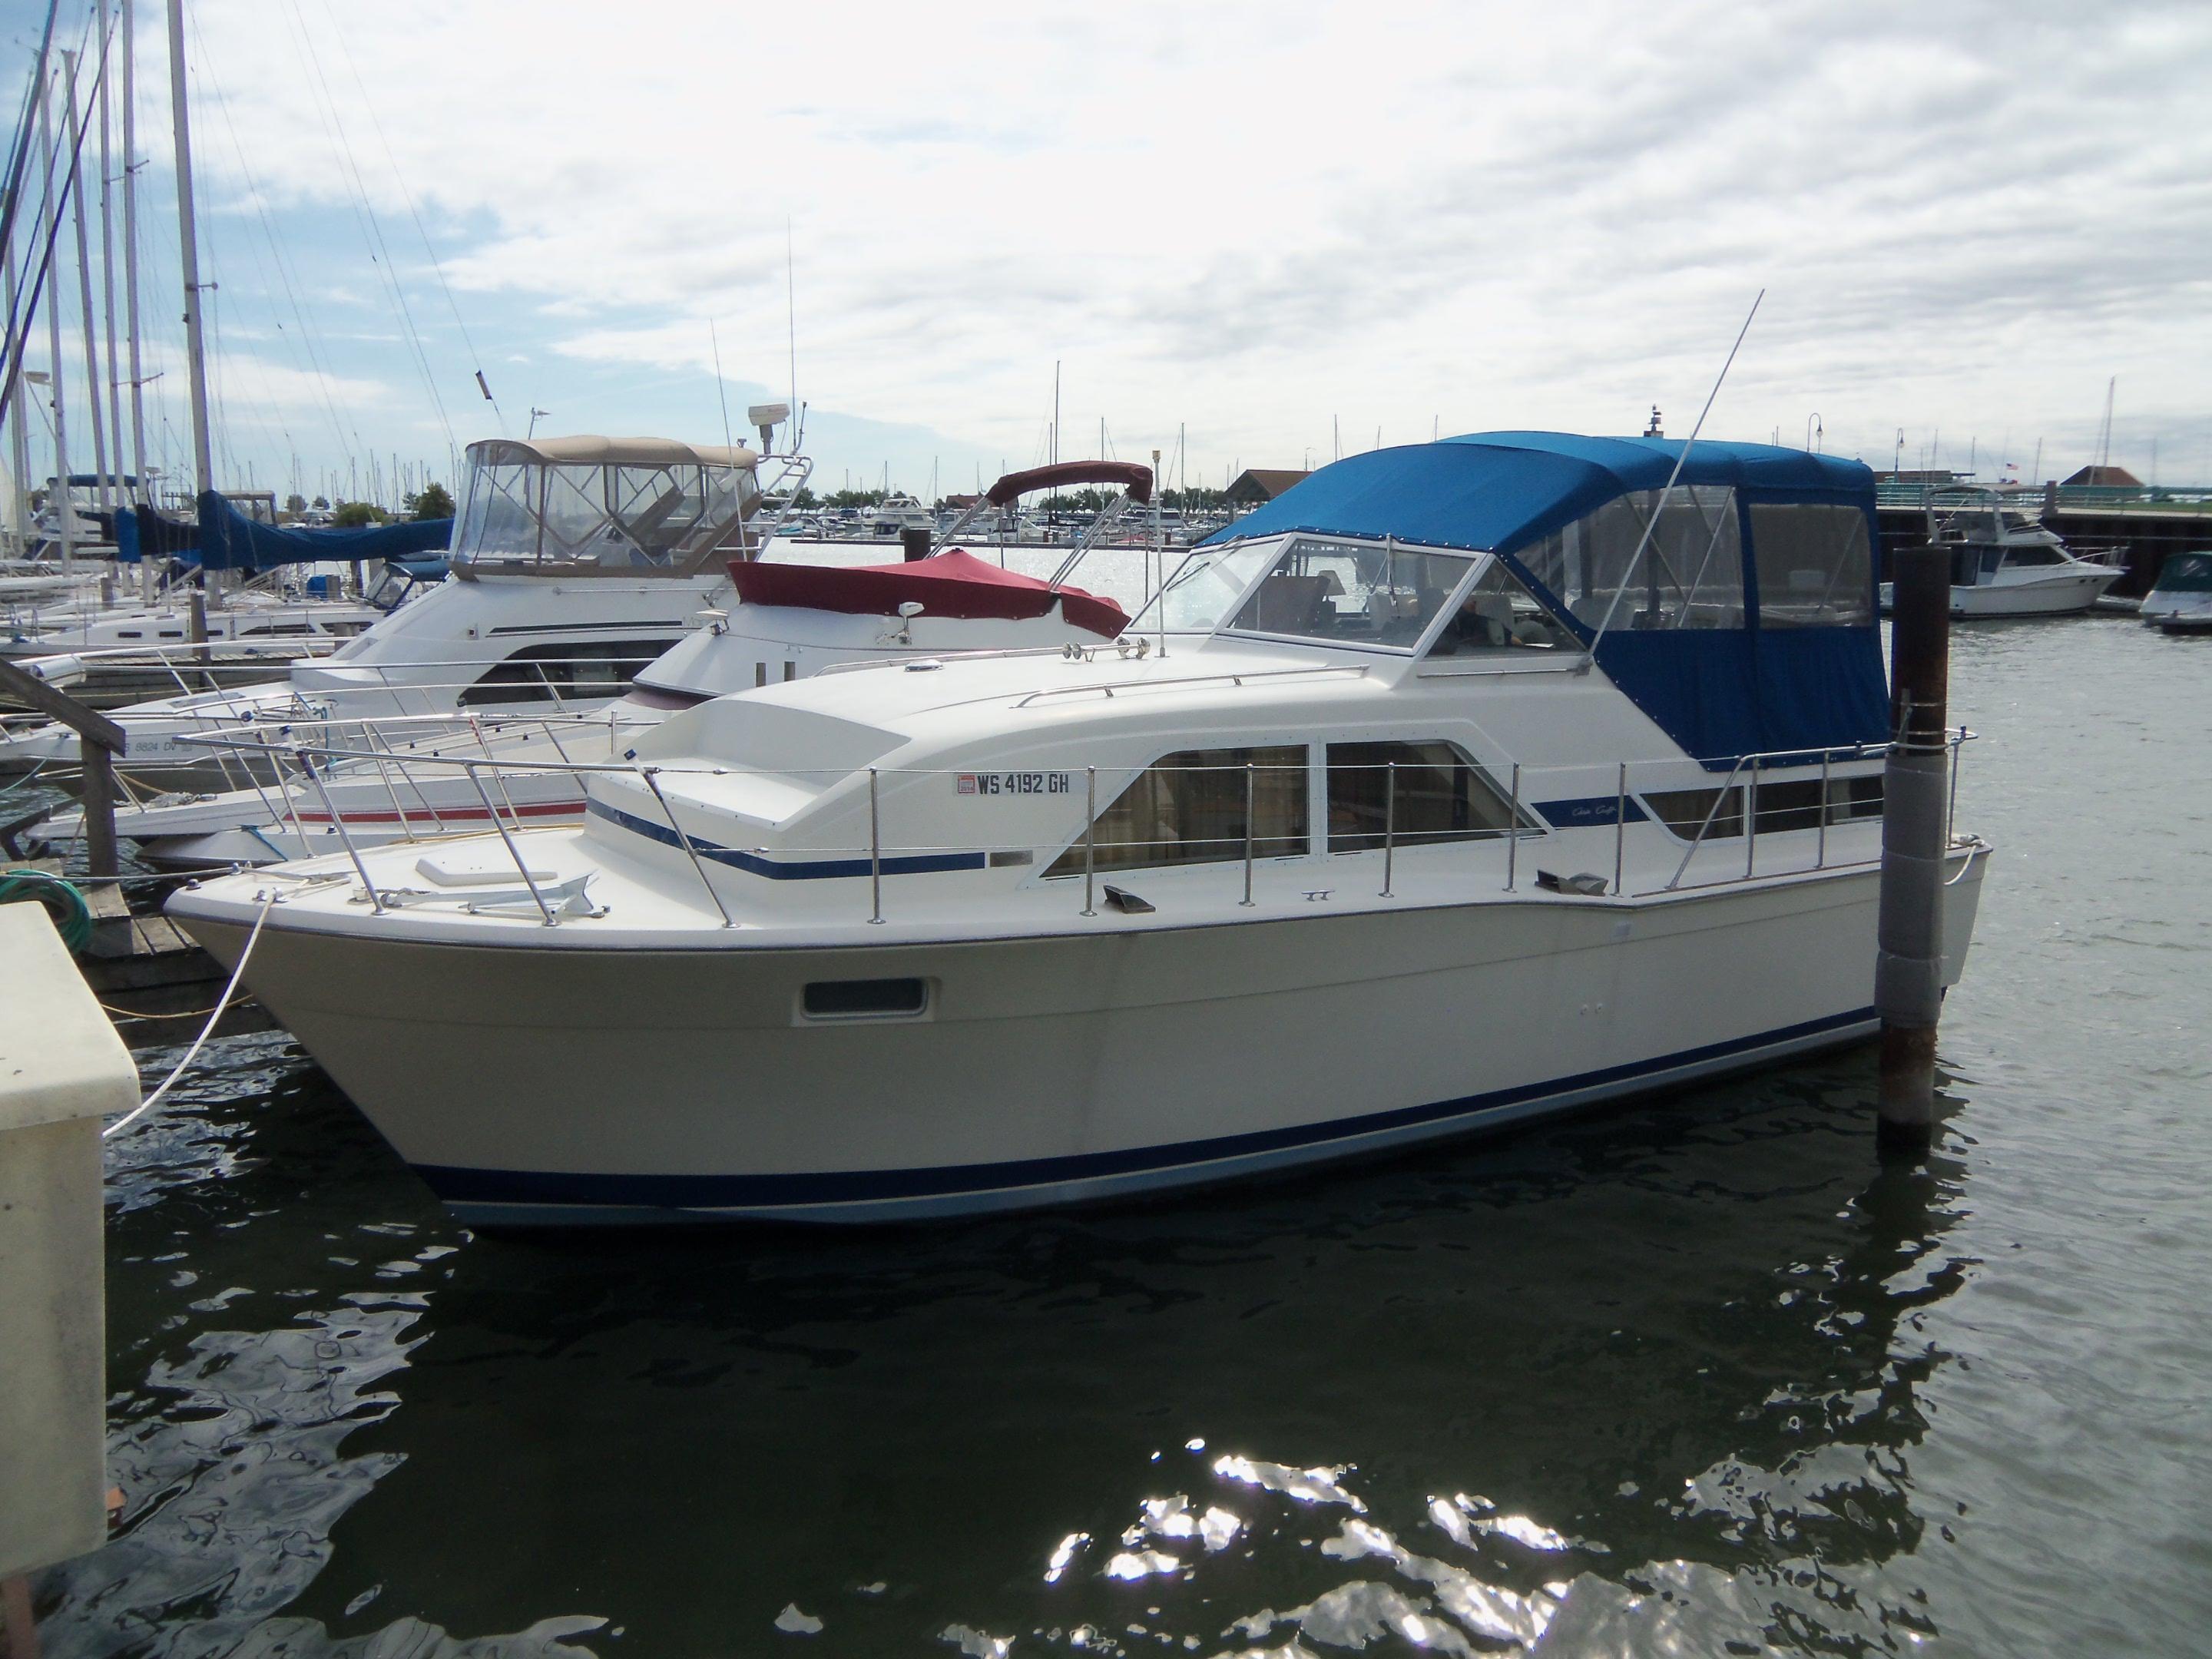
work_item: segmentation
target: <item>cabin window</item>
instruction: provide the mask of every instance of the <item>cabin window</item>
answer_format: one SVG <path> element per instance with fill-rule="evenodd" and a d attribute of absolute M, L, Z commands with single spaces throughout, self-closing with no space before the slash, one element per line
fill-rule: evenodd
<path fill-rule="evenodd" d="M 1243 860 L 1249 833 L 1255 858 L 1293 857 L 1308 850 L 1307 752 L 1302 744 L 1277 746 L 1179 751 L 1165 757 L 1144 772 L 1099 814 L 1094 827 L 1091 854 L 1097 871 L 1108 871 Z M 1048 876 L 1080 875 L 1085 868 L 1085 846 L 1080 837 L 1045 872 Z"/>
<path fill-rule="evenodd" d="M 1449 741 L 1390 741 L 1332 743 L 1327 748 L 1328 850 L 1333 854 L 1381 849 L 1388 840 L 1401 847 L 1502 836 L 1513 822 L 1511 806 L 1481 769 Z"/>
<path fill-rule="evenodd" d="M 2067 557 L 2060 550 L 2045 544 L 2014 547 L 2008 551 L 2005 562 L 2010 568 L 2045 567 L 2059 565 L 2067 562 Z"/>
<path fill-rule="evenodd" d="M 678 642 L 674 641 L 592 641 L 545 643 L 520 649 L 460 693 L 460 707 L 611 697 L 623 693 L 635 673 Z"/>
<path fill-rule="evenodd" d="M 1410 649 L 1418 642 L 1468 572 L 1468 559 L 1395 545 L 1298 537 L 1291 541 L 1230 624 L 1235 629 L 1358 646 Z"/>
<path fill-rule="evenodd" d="M 134 629 L 122 629 L 118 631 L 118 638 L 135 640 L 143 637 L 142 630 Z"/>
<path fill-rule="evenodd" d="M 1734 489 L 1711 486 L 1678 486 L 1669 491 L 1642 490 L 1619 497 L 1522 550 L 1516 556 L 1544 586 L 1565 602 L 1577 620 L 1595 629 L 1605 625 L 1638 629 L 1741 628 L 1744 623 L 1741 550 Z"/>
<path fill-rule="evenodd" d="M 1705 841 L 1740 838 L 1742 835 L 1746 789 L 1740 785 L 1725 789 L 1695 789 L 1646 793 L 1640 797 L 1645 805 L 1672 833 L 1686 841 L 1698 841 L 1701 824 Z M 1813 778 L 1759 782 L 1756 791 L 1756 820 L 1759 835 L 1820 827 L 1823 781 Z M 1826 788 L 1826 821 L 1831 825 L 1882 816 L 1884 784 L 1881 774 L 1828 778 Z"/>
<path fill-rule="evenodd" d="M 1581 651 L 1580 640 L 1536 600 L 1502 562 L 1493 560 L 1437 634 L 1427 653 L 1430 658 L 1539 651 Z"/>
<path fill-rule="evenodd" d="M 1873 572 L 1865 514 L 1855 507 L 1753 503 L 1750 509 L 1755 567 L 1759 583 L 1760 626 L 1766 629 L 1867 624 L 1872 621 Z"/>

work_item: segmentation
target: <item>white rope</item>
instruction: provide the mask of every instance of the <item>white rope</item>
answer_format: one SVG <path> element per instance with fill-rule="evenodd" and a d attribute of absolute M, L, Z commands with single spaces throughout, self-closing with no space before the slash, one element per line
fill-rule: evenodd
<path fill-rule="evenodd" d="M 137 1107 L 102 1129 L 102 1139 L 113 1137 L 155 1107 L 196 1060 L 236 992 L 276 895 L 272 890 L 266 897 L 223 993 L 191 1048 L 167 1079 Z"/>

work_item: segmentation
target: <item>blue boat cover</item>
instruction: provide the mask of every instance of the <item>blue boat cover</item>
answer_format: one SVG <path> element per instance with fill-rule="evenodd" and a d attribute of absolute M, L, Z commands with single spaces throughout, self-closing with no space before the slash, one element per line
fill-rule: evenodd
<path fill-rule="evenodd" d="M 217 491 L 200 497 L 197 525 L 148 507 L 126 508 L 115 514 L 114 536 L 118 562 L 133 563 L 146 556 L 221 569 L 263 570 L 286 563 L 416 559 L 445 552 L 453 526 L 451 518 L 352 529 L 301 529 L 265 525 L 249 519 Z M 442 573 L 442 558 L 438 570 L 410 572 L 418 576 Z M 212 549 L 214 556 L 203 556 L 203 549 Z"/>
<path fill-rule="evenodd" d="M 454 523 L 450 518 L 349 529 L 307 529 L 263 525 L 247 517 L 219 492 L 209 491 L 198 496 L 199 562 L 204 568 L 261 570 L 288 563 L 325 562 L 344 562 L 408 557 L 447 548 Z"/>
<path fill-rule="evenodd" d="M 1865 514 L 1869 548 L 1878 546 L 1872 471 L 1855 460 L 1768 446 L 1699 441 L 1688 451 L 1676 440 L 1502 431 L 1369 452 L 1328 465 L 1200 544 L 1303 532 L 1495 552 L 1595 653 L 1598 666 L 1682 749 L 1712 769 L 1725 770 L 1747 754 L 1810 751 L 1887 740 L 1888 702 L 1871 590 L 1864 625 L 1759 629 L 1750 515 L 1743 515 L 1744 592 L 1753 599 L 1744 629 L 1608 629 L 1601 639 L 1514 555 L 1623 494 L 1663 489 L 1682 459 L 1679 483 L 1735 488 L 1740 502 L 1853 506 Z"/>

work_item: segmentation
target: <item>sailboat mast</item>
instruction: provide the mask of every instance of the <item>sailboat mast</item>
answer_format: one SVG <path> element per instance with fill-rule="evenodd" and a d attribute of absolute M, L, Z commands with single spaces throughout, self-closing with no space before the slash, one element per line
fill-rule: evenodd
<path fill-rule="evenodd" d="M 202 307 L 191 166 L 185 37 L 181 0 L 167 0 L 172 98 L 185 311 L 195 473 L 195 500 L 213 489 L 213 474 L 208 416 Z"/>
<path fill-rule="evenodd" d="M 77 257 L 88 411 L 93 442 L 95 500 L 104 510 L 112 507 L 107 494 L 107 470 L 100 399 L 95 318 L 92 295 L 90 253 L 82 167 L 84 155 L 84 112 L 79 108 L 76 99 L 77 60 L 74 52 L 64 52 L 69 88 L 72 161 L 76 186 L 72 192 L 73 217 Z"/>
<path fill-rule="evenodd" d="M 112 206 L 111 105 L 110 80 L 106 66 L 112 21 L 107 0 L 100 0 L 98 20 L 103 50 L 98 93 L 100 173 L 100 212 L 105 337 L 106 402 L 113 463 L 109 471 L 110 508 L 118 511 L 128 502 L 121 481 L 125 469 L 118 352 L 114 255 L 114 224 Z"/>
<path fill-rule="evenodd" d="M 123 198 L 125 252 L 125 319 L 133 471 L 137 480 L 136 499 L 143 502 L 152 500 L 144 448 L 144 422 L 141 358 L 136 196 L 135 75 L 134 0 L 121 0 Z"/>
<path fill-rule="evenodd" d="M 27 557 L 31 542 L 31 515 L 28 501 L 28 442 L 23 405 L 21 360 L 17 353 L 11 373 L 14 383 L 9 386 L 9 430 L 13 488 L 9 506 L 14 541 L 14 557 Z M 17 270 L 13 240 L 4 248 L 5 284 L 9 315 L 18 315 Z"/>
<path fill-rule="evenodd" d="M 65 572 L 74 568 L 74 512 L 70 492 L 66 442 L 59 303 L 56 287 L 50 280 L 45 287 L 49 338 L 48 387 L 52 417 L 55 484 L 49 501 L 58 528 L 61 563 Z M 42 88 L 40 107 L 40 144 L 48 158 L 48 176 L 56 190 L 65 187 L 67 177 L 52 140 L 50 109 L 52 93 L 60 88 L 58 74 L 50 88 Z M 43 227 L 48 245 L 49 270 L 51 267 L 51 246 L 59 236 L 59 198 L 51 197 L 54 203 L 54 219 Z"/>

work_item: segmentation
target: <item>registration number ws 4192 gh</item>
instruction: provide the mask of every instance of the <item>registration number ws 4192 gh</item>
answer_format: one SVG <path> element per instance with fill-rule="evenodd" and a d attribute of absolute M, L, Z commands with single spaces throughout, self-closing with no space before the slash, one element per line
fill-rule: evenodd
<path fill-rule="evenodd" d="M 1071 774 L 1065 772 L 1000 772 L 993 773 L 957 774 L 955 777 L 956 793 L 960 795 L 994 796 L 1007 795 L 1060 795 L 1072 793 Z"/>

